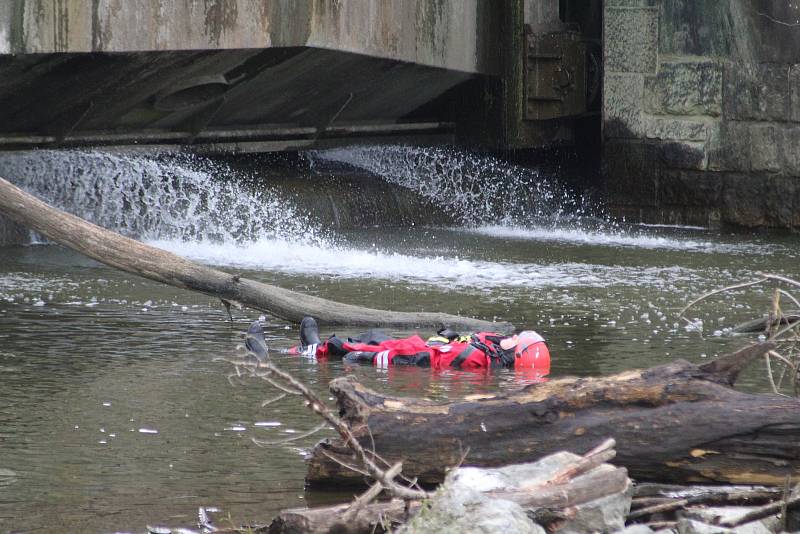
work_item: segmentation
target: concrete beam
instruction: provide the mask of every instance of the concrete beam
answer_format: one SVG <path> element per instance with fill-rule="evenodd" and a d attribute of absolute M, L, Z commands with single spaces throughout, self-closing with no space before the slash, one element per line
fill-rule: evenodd
<path fill-rule="evenodd" d="M 169 0 L 4 0 L 0 4 L 0 54 L 34 54 L 68 52 L 121 52 L 237 49 L 283 47 L 315 47 L 355 53 L 471 73 L 496 74 L 498 66 L 496 45 L 497 5 L 491 0 L 405 0 L 401 2 L 373 0 Z"/>

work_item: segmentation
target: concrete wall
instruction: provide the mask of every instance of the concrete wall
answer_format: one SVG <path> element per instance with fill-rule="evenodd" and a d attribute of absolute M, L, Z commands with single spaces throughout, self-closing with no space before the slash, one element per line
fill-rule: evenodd
<path fill-rule="evenodd" d="M 114 52 L 285 47 L 307 46 L 332 49 L 468 72 L 497 73 L 496 50 L 492 50 L 495 9 L 491 0 L 412 0 L 394 1 L 370 0 L 1 0 L 0 5 L 0 54 L 23 54 L 63 52 Z"/>
<path fill-rule="evenodd" d="M 613 211 L 630 219 L 683 224 L 758 226 L 800 228 L 800 0 L 606 0 L 604 11 L 604 97 L 603 106 L 604 170 Z"/>

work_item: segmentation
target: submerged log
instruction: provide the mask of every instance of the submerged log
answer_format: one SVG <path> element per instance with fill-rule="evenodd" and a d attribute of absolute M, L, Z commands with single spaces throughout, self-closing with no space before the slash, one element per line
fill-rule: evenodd
<path fill-rule="evenodd" d="M 766 332 L 770 328 L 774 328 L 780 326 L 785 326 L 797 323 L 800 319 L 800 311 L 796 310 L 782 311 L 780 318 L 773 317 L 771 322 L 769 317 L 764 317 L 745 322 L 738 325 L 733 328 L 733 332 L 738 333 L 753 333 Z"/>
<path fill-rule="evenodd" d="M 617 464 L 626 467 L 634 479 L 685 483 L 784 484 L 787 476 L 800 480 L 800 400 L 739 392 L 728 387 L 746 364 L 774 347 L 772 343 L 762 343 L 701 366 L 681 360 L 649 369 L 630 371 L 604 378 L 566 378 L 526 387 L 516 392 L 471 396 L 459 401 L 442 403 L 421 399 L 388 397 L 367 389 L 350 378 L 340 378 L 330 383 L 342 416 L 348 421 L 361 442 L 389 463 L 402 461 L 405 476 L 427 483 L 440 483 L 447 467 L 457 464 L 466 452 L 464 465 L 495 466 L 532 461 L 559 450 L 584 450 L 608 435 L 617 441 Z M 353 463 L 345 444 L 336 439 L 320 442 L 309 457 L 307 481 L 313 485 L 362 483 L 360 476 L 338 463 Z"/>
<path fill-rule="evenodd" d="M 60 244 L 114 268 L 162 283 L 207 294 L 231 302 L 267 312 L 289 321 L 298 322 L 306 315 L 312 315 L 321 323 L 327 325 L 358 325 L 374 327 L 379 326 L 401 328 L 440 328 L 446 325 L 455 329 L 511 332 L 514 326 L 504 322 L 492 322 L 441 313 L 425 312 L 398 312 L 374 309 L 341 303 L 307 295 L 245 278 L 191 262 L 179 256 L 109 231 L 51 206 L 0 178 L 0 213 Z"/>

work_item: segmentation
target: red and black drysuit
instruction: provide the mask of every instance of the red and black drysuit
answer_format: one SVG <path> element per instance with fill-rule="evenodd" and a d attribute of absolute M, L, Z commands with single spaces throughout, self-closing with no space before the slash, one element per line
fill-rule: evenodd
<path fill-rule="evenodd" d="M 319 359 L 331 357 L 345 357 L 353 361 L 371 361 L 376 367 L 385 367 L 401 365 L 413 365 L 438 369 L 453 368 L 469 370 L 477 370 L 498 367 L 514 367 L 514 349 L 504 350 L 500 347 L 500 341 L 506 337 L 496 333 L 486 332 L 475 333 L 470 336 L 448 336 L 449 340 L 426 341 L 416 335 L 401 339 L 393 339 L 379 331 L 371 330 L 356 337 L 343 340 L 335 335 L 317 346 L 315 356 Z"/>

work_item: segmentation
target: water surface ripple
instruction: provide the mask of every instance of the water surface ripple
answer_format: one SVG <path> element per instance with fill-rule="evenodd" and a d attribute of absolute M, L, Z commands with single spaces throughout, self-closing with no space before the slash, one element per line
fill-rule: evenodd
<path fill-rule="evenodd" d="M 433 310 L 509 320 L 521 328 L 534 328 L 547 338 L 553 354 L 553 376 L 603 374 L 685 358 L 699 362 L 739 346 L 748 340 L 729 335 L 729 326 L 758 315 L 768 307 L 769 294 L 739 291 L 718 297 L 693 310 L 691 327 L 674 315 L 691 298 L 714 288 L 749 279 L 759 270 L 794 275 L 799 241 L 795 236 L 727 234 L 702 229 L 628 226 L 580 215 L 576 202 L 559 205 L 564 190 L 542 176 L 491 160 L 418 149 L 373 149 L 313 156 L 317 166 L 333 159 L 367 166 L 387 180 L 401 181 L 436 199 L 455 195 L 465 183 L 481 198 L 474 180 L 453 184 L 457 169 L 469 168 L 473 177 L 495 176 L 499 182 L 523 172 L 523 183 L 545 181 L 530 193 L 547 191 L 535 212 L 514 208 L 513 221 L 497 217 L 453 228 L 384 228 L 334 233 L 313 223 L 301 207 L 267 188 L 260 192 L 225 164 L 205 160 L 79 152 L 0 155 L 0 171 L 33 192 L 77 214 L 170 251 L 259 280 L 345 302 L 402 310 Z M 193 525 L 198 506 L 219 506 L 238 522 L 265 519 L 281 508 L 340 499 L 342 495 L 304 491 L 302 455 L 322 434 L 271 449 L 258 448 L 250 438 L 279 439 L 312 428 L 317 422 L 291 397 L 261 408 L 261 402 L 277 394 L 262 383 L 230 384 L 231 365 L 219 359 L 234 356 L 254 311 L 236 309 L 231 323 L 219 301 L 122 274 L 58 246 L 41 244 L 0 250 L 0 531 L 51 532 L 142 531 L 145 524 Z M 442 399 L 521 386 L 525 380 L 506 370 L 489 375 L 409 369 L 345 368 L 341 362 L 314 363 L 278 354 L 278 362 L 326 398 L 329 380 L 350 372 L 370 386 L 389 393 Z M 266 332 L 273 349 L 296 344 L 295 327 L 269 317 Z M 763 370 L 758 363 L 741 380 L 744 389 L 766 390 Z M 423 182 L 438 171 L 450 182 L 446 195 L 424 189 Z M 339 328 L 337 335 L 356 334 L 353 329 Z M 55 180 L 66 171 L 69 185 Z"/>

